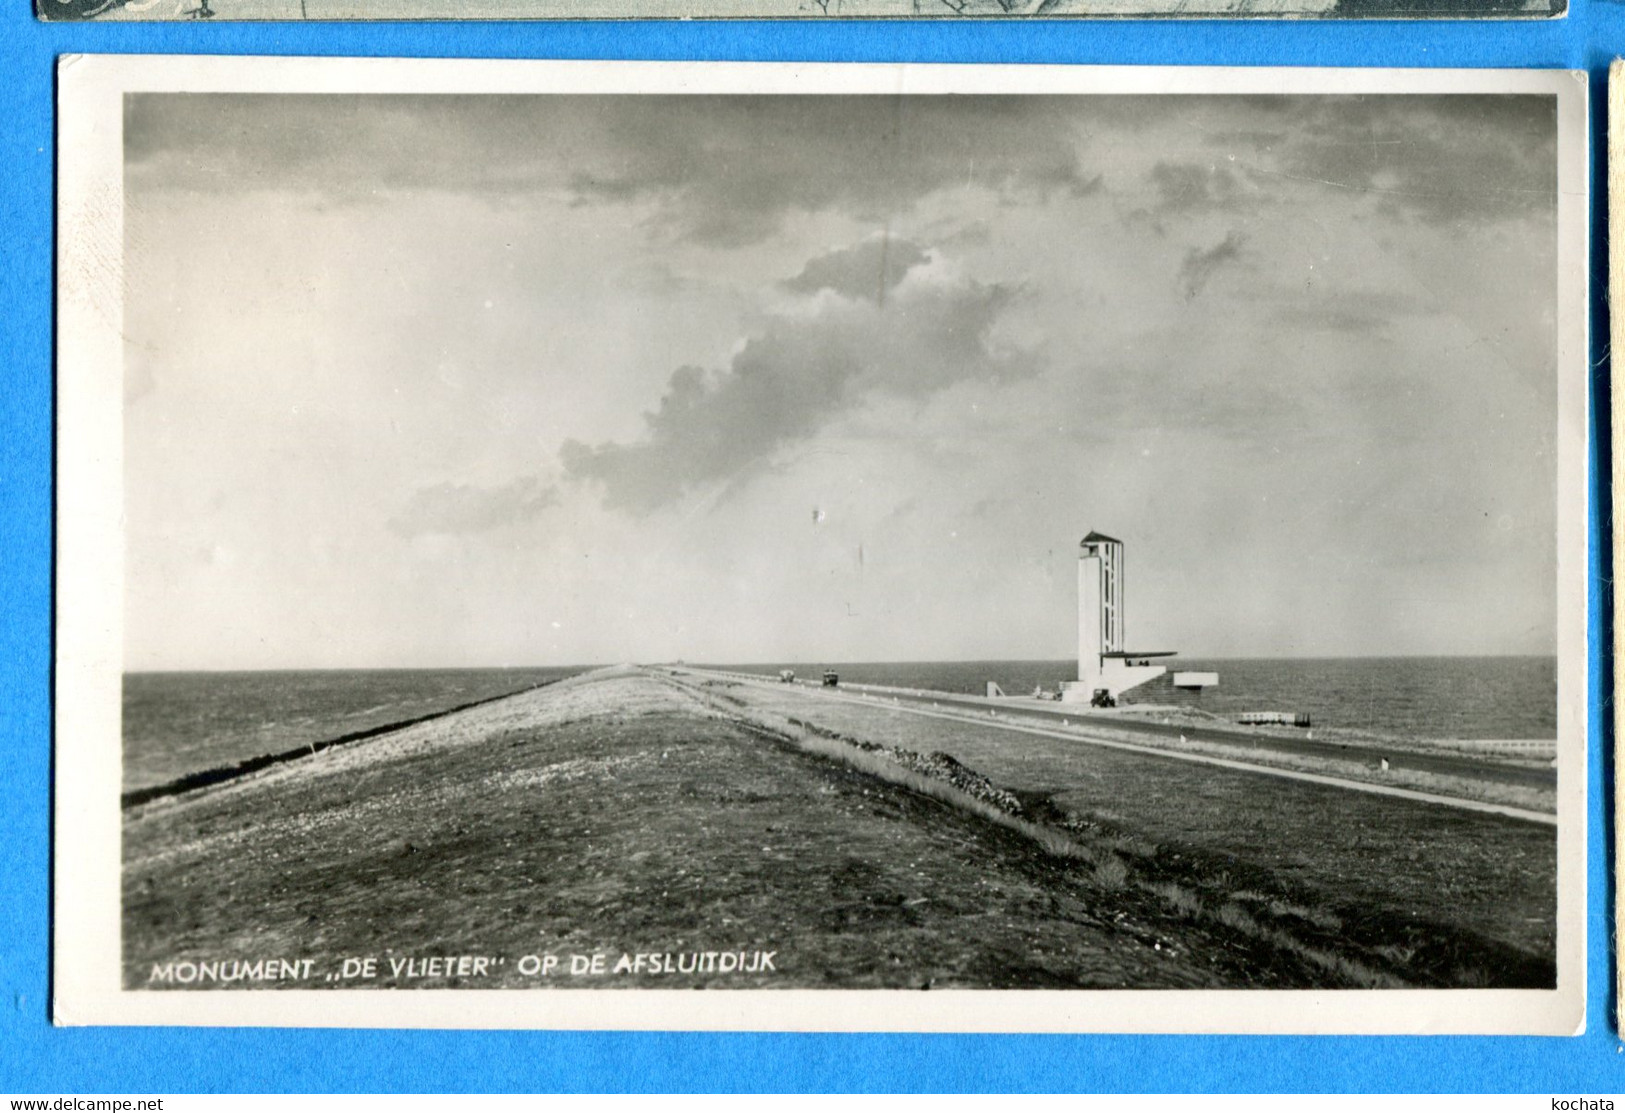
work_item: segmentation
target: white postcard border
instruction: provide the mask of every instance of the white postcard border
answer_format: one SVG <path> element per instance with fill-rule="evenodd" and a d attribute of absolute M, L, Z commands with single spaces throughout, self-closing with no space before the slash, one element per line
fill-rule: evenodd
<path fill-rule="evenodd" d="M 832 1031 L 1577 1034 L 1585 1019 L 1587 699 L 1587 479 L 1590 456 L 1587 360 L 1589 168 L 1586 75 L 1562 71 L 1104 67 L 985 65 L 563 62 L 182 56 L 70 56 L 59 67 L 57 523 L 53 1017 L 58 1024 Z M 1558 981 L 1554 990 L 892 991 L 846 990 L 314 990 L 170 992 L 120 988 L 120 681 L 122 670 L 122 118 L 124 93 L 164 92 L 774 94 L 1335 94 L 1546 93 L 1557 97 L 1559 143 L 1558 562 Z"/>

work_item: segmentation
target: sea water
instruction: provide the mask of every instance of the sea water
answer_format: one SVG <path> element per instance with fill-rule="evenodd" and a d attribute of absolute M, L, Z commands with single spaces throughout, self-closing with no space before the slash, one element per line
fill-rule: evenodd
<path fill-rule="evenodd" d="M 521 690 L 579 672 L 580 668 L 520 668 L 512 669 L 264 671 L 247 672 L 146 672 L 125 674 L 122 694 L 123 776 L 125 791 L 170 781 L 182 775 L 410 719 Z"/>
<path fill-rule="evenodd" d="M 164 783 L 185 774 L 397 722 L 521 690 L 583 670 L 573 668 L 134 673 L 125 675 L 123 693 L 124 790 Z M 1249 711 L 1307 712 L 1316 725 L 1425 739 L 1550 739 L 1556 737 L 1556 661 L 1550 657 L 1416 658 L 1178 660 L 1175 668 L 1219 673 L 1219 687 L 1203 692 L 1195 706 L 1225 717 Z M 772 676 L 785 667 L 811 678 L 832 667 L 843 681 L 981 695 L 990 680 L 1016 696 L 1075 677 L 1076 661 L 1046 661 L 749 663 L 720 666 Z"/>
<path fill-rule="evenodd" d="M 1417 658 L 1267 659 L 1174 659 L 1169 671 L 1217 671 L 1220 685 L 1203 692 L 1193 705 L 1226 717 L 1249 711 L 1306 712 L 1316 725 L 1427 739 L 1556 739 L 1556 661 L 1554 657 L 1431 657 Z M 1040 687 L 1050 691 L 1077 676 L 1075 660 L 864 663 L 839 661 L 725 666 L 772 675 L 782 668 L 794 669 L 799 677 L 815 678 L 825 669 L 835 669 L 841 681 L 982 695 L 989 680 L 998 683 L 1007 695 L 1025 695 Z"/>

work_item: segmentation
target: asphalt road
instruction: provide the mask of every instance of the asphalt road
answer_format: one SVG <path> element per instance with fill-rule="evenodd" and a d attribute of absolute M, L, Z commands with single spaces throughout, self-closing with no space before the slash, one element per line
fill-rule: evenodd
<path fill-rule="evenodd" d="M 1074 705 L 1055 704 L 1053 709 L 1033 700 L 1007 706 L 982 699 L 944 694 L 919 695 L 849 684 L 851 691 L 869 691 L 910 704 L 948 706 L 984 713 L 991 707 L 1008 714 L 1086 722 L 1127 732 L 1218 743 L 1231 747 L 1357 761 L 1375 770 L 1385 758 L 1392 769 L 1407 769 L 1505 784 L 1545 787 L 1556 783 L 1556 768 L 1485 760 L 1463 755 L 1418 753 L 1405 750 L 1387 750 L 1322 741 L 1259 734 L 1245 731 L 1146 721 L 1118 715 L 1093 714 Z"/>

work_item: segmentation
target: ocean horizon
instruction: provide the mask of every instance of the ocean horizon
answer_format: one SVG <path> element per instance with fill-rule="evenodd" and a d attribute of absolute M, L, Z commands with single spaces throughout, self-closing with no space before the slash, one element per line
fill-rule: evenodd
<path fill-rule="evenodd" d="M 126 790 L 158 784 L 192 772 L 448 710 L 468 703 L 496 698 L 601 666 L 581 665 L 544 668 L 370 669 L 302 669 L 130 672 L 123 675 L 123 779 Z M 1219 687 L 1204 691 L 1194 706 L 1224 717 L 1257 710 L 1308 713 L 1317 725 L 1422 739 L 1547 739 L 1556 737 L 1556 658 L 1551 656 L 1499 657 L 1180 658 L 1176 668 L 1218 672 Z M 844 682 L 982 695 L 989 680 L 1016 696 L 1075 677 L 1075 659 L 856 662 L 832 661 L 713 662 L 702 666 L 773 675 L 788 667 L 806 678 L 834 668 Z"/>

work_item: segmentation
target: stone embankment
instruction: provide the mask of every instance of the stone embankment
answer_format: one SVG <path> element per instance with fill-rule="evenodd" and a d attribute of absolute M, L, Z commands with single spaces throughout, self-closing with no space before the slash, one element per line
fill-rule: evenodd
<path fill-rule="evenodd" d="M 738 987 L 1260 987 L 1548 984 L 1553 974 L 1553 841 L 1550 829 L 1121 752 L 1018 736 L 984 723 L 949 722 L 785 686 L 624 668 L 599 671 L 125 809 L 123 932 L 126 985 L 180 991 L 201 985 L 148 984 L 151 970 L 269 957 L 313 971 L 314 984 L 280 979 L 255 988 L 529 988 L 645 985 Z M 691 971 L 616 956 L 772 952 L 773 968 Z M 425 954 L 489 956 L 478 976 L 410 962 Z M 378 973 L 363 985 L 339 977 L 350 959 Z"/>

